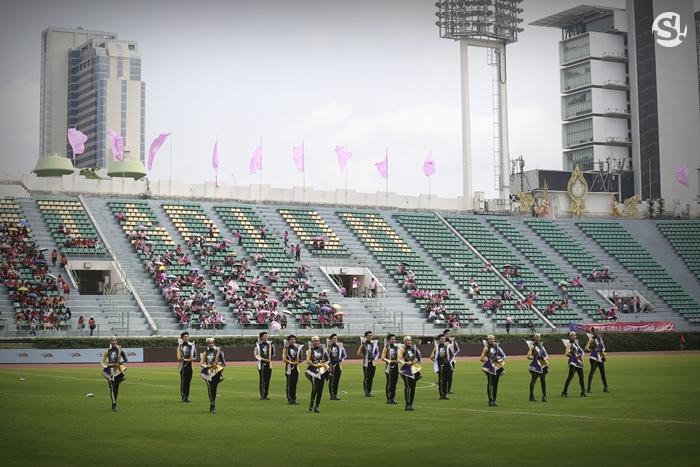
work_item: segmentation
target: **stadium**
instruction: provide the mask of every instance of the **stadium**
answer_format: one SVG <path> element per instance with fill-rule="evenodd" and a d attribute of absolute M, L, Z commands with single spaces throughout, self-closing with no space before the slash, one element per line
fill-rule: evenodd
<path fill-rule="evenodd" d="M 2 44 L 21 37 L 33 62 L 41 49 L 41 70 L 4 45 L 0 50 L 16 67 L 0 72 L 3 150 L 0 171 L 0 407 L 9 427 L 0 444 L 4 465 L 176 464 L 249 465 L 260 463 L 360 465 L 696 465 L 699 452 L 700 314 L 700 4 L 691 0 L 630 0 L 605 6 L 531 0 L 457 1 L 310 2 L 202 2 L 201 8 L 158 1 L 139 12 L 97 1 L 95 13 L 64 0 L 50 4 L 10 5 L 0 21 Z M 271 81 L 248 70 L 260 66 L 268 76 L 299 63 L 313 71 L 344 63 L 336 78 L 287 71 Z M 284 44 L 246 28 L 261 20 L 289 29 Z M 53 26 L 63 21 L 123 29 L 139 42 L 103 30 Z M 213 48 L 191 50 L 182 23 Z M 148 17 L 160 11 L 171 32 L 153 33 Z M 387 112 L 395 102 L 426 99 L 428 106 Z M 517 111 L 531 98 L 556 115 Z M 222 91 L 235 68 L 241 89 Z M 236 64 L 217 64 L 222 49 L 231 50 Z M 376 19 L 393 13 L 406 24 L 387 25 Z M 438 76 L 451 90 L 421 87 Z M 434 55 L 435 71 L 411 62 Z M 352 109 L 339 104 L 345 91 L 358 100 Z M 166 67 L 180 53 L 181 76 Z M 405 59 L 397 45 L 412 47 L 415 57 Z M 257 33 L 249 56 L 241 44 Z M 333 102 L 317 107 L 317 94 Z"/>

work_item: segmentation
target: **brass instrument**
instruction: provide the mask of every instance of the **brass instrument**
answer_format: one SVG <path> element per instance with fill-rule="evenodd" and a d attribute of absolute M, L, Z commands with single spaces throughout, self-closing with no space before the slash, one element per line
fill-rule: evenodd
<path fill-rule="evenodd" d="M 411 373 L 414 375 L 422 370 L 422 367 L 420 363 L 416 362 L 415 362 L 411 364 Z"/>
<path fill-rule="evenodd" d="M 319 376 L 320 375 L 322 375 L 329 371 L 330 371 L 330 364 L 327 362 L 321 362 L 313 365 L 318 369 Z"/>

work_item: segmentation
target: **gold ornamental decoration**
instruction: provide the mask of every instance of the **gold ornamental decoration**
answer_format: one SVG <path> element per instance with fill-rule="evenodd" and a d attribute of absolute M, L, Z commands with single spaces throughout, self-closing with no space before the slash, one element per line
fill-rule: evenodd
<path fill-rule="evenodd" d="M 551 202 L 549 196 L 549 191 L 547 182 L 545 179 L 543 189 L 536 194 L 535 205 L 533 211 L 536 216 L 542 218 L 547 217 L 551 217 Z"/>
<path fill-rule="evenodd" d="M 520 205 L 519 209 L 521 213 L 529 213 L 534 205 L 535 204 L 535 200 L 531 193 L 527 192 L 518 192 L 517 195 L 520 201 Z"/>
<path fill-rule="evenodd" d="M 640 195 L 636 194 L 631 197 L 624 200 L 624 204 L 625 210 L 626 215 L 631 216 L 638 215 L 639 213 L 637 206 L 641 203 Z"/>
<path fill-rule="evenodd" d="M 589 190 L 588 184 L 584 177 L 579 165 L 577 164 L 571 176 L 567 185 L 567 189 L 571 202 L 571 206 L 569 210 L 574 217 L 580 217 L 586 212 L 586 203 L 585 203 Z"/>

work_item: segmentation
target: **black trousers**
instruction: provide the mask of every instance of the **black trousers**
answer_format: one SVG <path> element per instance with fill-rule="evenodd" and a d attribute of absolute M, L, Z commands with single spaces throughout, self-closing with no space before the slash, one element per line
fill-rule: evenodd
<path fill-rule="evenodd" d="M 329 393 L 331 398 L 337 397 L 339 384 L 342 372 L 340 364 L 330 366 L 330 370 Z"/>
<path fill-rule="evenodd" d="M 373 381 L 376 370 L 376 367 L 372 364 L 368 364 L 368 366 L 363 366 L 363 371 L 364 375 L 363 384 L 365 395 L 371 394 Z"/>
<path fill-rule="evenodd" d="M 531 378 L 529 389 L 529 393 L 531 398 L 535 397 L 534 396 L 534 389 L 537 379 L 540 379 L 542 394 L 542 398 L 546 397 L 546 373 L 540 373 L 530 370 Z"/>
<path fill-rule="evenodd" d="M 448 391 L 448 383 L 451 379 L 452 369 L 451 364 L 447 363 L 439 366 L 438 377 L 438 386 L 439 396 L 442 398 L 447 397 Z"/>
<path fill-rule="evenodd" d="M 450 364 L 449 372 L 447 374 L 446 372 L 447 384 L 447 393 L 452 393 L 452 387 L 453 375 L 455 368 L 455 364 L 454 362 Z"/>
<path fill-rule="evenodd" d="M 569 364 L 569 371 L 568 376 L 566 380 L 563 392 L 564 394 L 568 393 L 569 385 L 575 374 L 579 375 L 578 376 L 580 388 L 582 393 L 585 392 L 584 383 L 584 372 L 582 368 L 579 368 Z"/>
<path fill-rule="evenodd" d="M 271 367 L 269 363 L 263 363 L 259 371 L 259 390 L 261 398 L 267 398 L 269 391 L 269 385 L 271 377 Z"/>
<path fill-rule="evenodd" d="M 487 394 L 489 401 L 495 402 L 497 399 L 498 386 L 500 377 L 500 374 L 493 375 L 493 374 L 486 372 L 487 384 Z"/>
<path fill-rule="evenodd" d="M 286 394 L 288 402 L 292 402 L 296 401 L 297 384 L 298 382 L 299 374 L 297 366 L 293 366 L 291 369 L 290 374 L 286 374 Z"/>
<path fill-rule="evenodd" d="M 223 371 L 218 372 L 210 381 L 205 379 L 206 386 L 207 384 L 208 395 L 210 402 L 210 409 L 215 407 L 218 386 L 222 378 Z"/>
<path fill-rule="evenodd" d="M 386 375 L 386 397 L 388 401 L 394 401 L 395 399 L 399 372 L 398 365 L 393 365 L 395 366 L 390 366 L 389 371 Z"/>
<path fill-rule="evenodd" d="M 327 373 L 324 373 L 320 378 L 316 378 L 306 375 L 307 379 L 312 383 L 312 389 L 310 398 L 310 402 L 309 409 L 318 409 L 322 396 L 325 381 L 327 377 Z"/>
<path fill-rule="evenodd" d="M 191 361 L 184 364 L 180 372 L 181 381 L 180 390 L 182 400 L 188 399 L 190 394 L 190 388 L 193 372 Z"/>
<path fill-rule="evenodd" d="M 600 369 L 600 374 L 604 389 L 608 388 L 605 371 L 605 366 L 604 362 L 600 362 L 590 359 L 590 368 L 588 377 L 588 381 L 587 388 L 589 392 L 591 389 L 591 385 L 593 377 L 597 369 Z"/>
<path fill-rule="evenodd" d="M 406 406 L 412 406 L 414 401 L 417 380 L 420 379 L 420 373 L 414 374 L 414 379 L 402 374 L 401 376 L 404 381 L 404 390 L 405 402 Z"/>
<path fill-rule="evenodd" d="M 109 388 L 111 401 L 113 406 L 116 406 L 118 397 L 119 387 L 121 383 L 124 380 L 125 376 L 123 373 L 115 377 L 114 380 L 110 379 L 107 380 Z"/>

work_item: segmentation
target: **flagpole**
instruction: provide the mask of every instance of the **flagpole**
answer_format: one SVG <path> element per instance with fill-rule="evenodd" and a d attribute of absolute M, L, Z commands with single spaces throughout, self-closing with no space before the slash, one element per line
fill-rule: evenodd
<path fill-rule="evenodd" d="M 388 209 L 389 205 L 389 198 L 388 194 L 389 188 L 389 175 L 388 154 L 388 144 L 386 147 L 385 159 L 386 167 L 386 175 L 387 173 L 386 180 L 386 189 L 385 193 L 386 199 L 386 206 Z"/>
<path fill-rule="evenodd" d="M 259 196 L 261 202 L 262 200 L 262 180 L 263 160 L 262 139 L 262 137 L 260 137 L 260 164 L 259 185 Z"/>
<path fill-rule="evenodd" d="M 169 191 L 168 189 L 169 196 L 172 196 L 172 172 L 173 150 L 173 138 L 172 133 L 169 138 L 169 151 L 170 149 L 169 158 Z"/>
<path fill-rule="evenodd" d="M 431 177 L 429 176 L 428 178 L 429 182 L 428 199 L 428 209 L 430 208 L 431 200 Z"/>
<path fill-rule="evenodd" d="M 302 140 L 302 175 L 303 187 L 302 198 L 302 202 L 305 202 L 305 149 L 304 140 Z"/>
<path fill-rule="evenodd" d="M 348 203 L 348 180 L 349 164 L 349 160 L 346 160 L 346 164 L 345 169 L 346 173 L 345 182 L 345 200 L 346 206 Z M 347 144 L 345 144 L 345 150 L 349 152 L 349 149 Z"/>

